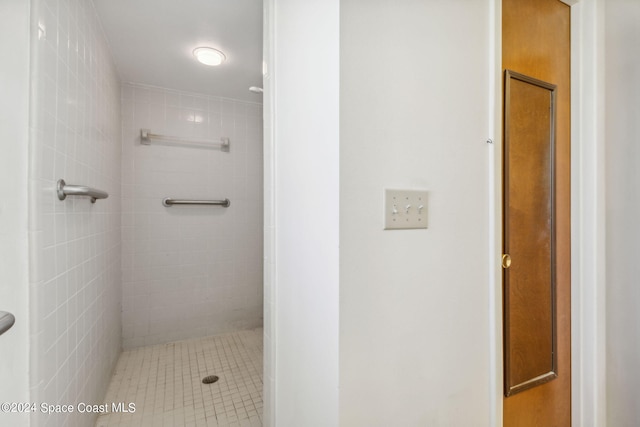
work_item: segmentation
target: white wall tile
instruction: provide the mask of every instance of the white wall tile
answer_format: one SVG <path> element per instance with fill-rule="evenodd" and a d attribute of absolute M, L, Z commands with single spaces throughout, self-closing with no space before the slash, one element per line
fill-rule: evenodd
<path fill-rule="evenodd" d="M 32 252 L 31 294 L 37 308 L 31 315 L 31 368 L 34 373 L 32 385 L 32 401 L 53 404 L 72 404 L 101 401 L 121 348 L 120 295 L 121 291 L 120 166 L 120 89 L 111 59 L 91 2 L 35 0 L 32 12 L 45 32 L 39 39 L 37 24 L 32 35 L 32 83 L 37 101 L 32 105 L 31 138 L 32 167 L 30 171 L 32 211 L 29 227 Z M 109 198 L 92 205 L 87 198 L 68 198 L 63 203 L 55 196 L 55 182 L 61 178 L 70 184 L 83 184 L 103 189 L 109 193 Z M 33 414 L 32 425 L 79 426 L 92 425 L 95 416 L 76 414 L 67 415 L 56 414 L 43 417 Z"/>
<path fill-rule="evenodd" d="M 141 85 L 124 84 L 122 88 L 122 170 L 123 202 L 123 340 L 126 348 L 254 327 L 262 325 L 262 220 L 262 132 L 262 105 Z M 149 128 L 154 133 L 183 137 L 217 140 L 222 136 L 231 138 L 231 152 L 165 144 L 140 145 L 139 134 L 140 128 Z M 177 198 L 214 199 L 229 197 L 233 203 L 229 209 L 213 207 L 163 207 L 160 201 L 168 196 Z"/>

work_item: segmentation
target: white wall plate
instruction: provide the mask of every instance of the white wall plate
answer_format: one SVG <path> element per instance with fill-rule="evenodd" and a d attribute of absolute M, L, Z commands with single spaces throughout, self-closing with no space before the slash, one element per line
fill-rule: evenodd
<path fill-rule="evenodd" d="M 385 189 L 384 198 L 384 230 L 397 229 L 427 229 L 427 200 L 428 192 L 424 190 L 403 190 Z"/>

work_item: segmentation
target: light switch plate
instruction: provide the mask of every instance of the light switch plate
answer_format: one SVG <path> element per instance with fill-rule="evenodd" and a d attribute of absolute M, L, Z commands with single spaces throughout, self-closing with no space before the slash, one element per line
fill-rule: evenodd
<path fill-rule="evenodd" d="M 405 190 L 385 189 L 384 194 L 384 230 L 397 229 L 427 229 L 427 200 L 428 192 L 424 190 Z"/>

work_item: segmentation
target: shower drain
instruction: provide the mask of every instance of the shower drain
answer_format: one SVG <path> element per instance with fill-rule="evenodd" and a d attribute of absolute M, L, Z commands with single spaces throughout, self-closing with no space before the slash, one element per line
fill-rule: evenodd
<path fill-rule="evenodd" d="M 219 379 L 219 377 L 215 375 L 211 375 L 209 376 L 205 376 L 207 377 L 203 378 L 202 383 L 207 384 L 211 384 L 217 382 Z"/>

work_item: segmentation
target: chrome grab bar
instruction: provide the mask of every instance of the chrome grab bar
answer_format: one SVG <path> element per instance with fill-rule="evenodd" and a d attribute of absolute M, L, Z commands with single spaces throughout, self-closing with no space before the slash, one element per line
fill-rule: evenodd
<path fill-rule="evenodd" d="M 13 314 L 7 312 L 1 311 L 0 312 L 0 335 L 1 335 L 7 331 L 13 326 L 15 322 L 15 318 Z"/>
<path fill-rule="evenodd" d="M 105 199 L 109 196 L 107 192 L 86 186 L 78 185 L 68 185 L 63 179 L 59 179 L 57 183 L 57 192 L 59 200 L 65 200 L 67 196 L 91 196 L 91 203 L 95 203 L 96 199 Z"/>
<path fill-rule="evenodd" d="M 226 208 L 230 206 L 230 199 L 218 200 L 189 200 L 179 199 L 165 198 L 162 202 L 163 206 L 168 207 L 175 205 L 214 205 L 221 206 Z"/>

